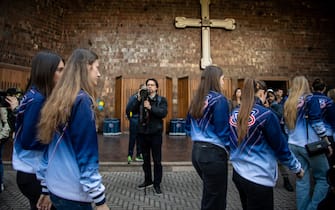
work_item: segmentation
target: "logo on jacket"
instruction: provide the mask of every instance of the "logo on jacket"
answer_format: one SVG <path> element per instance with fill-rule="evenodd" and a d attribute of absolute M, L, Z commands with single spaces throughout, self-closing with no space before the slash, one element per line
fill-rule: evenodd
<path fill-rule="evenodd" d="M 256 117 L 255 116 L 257 112 L 256 110 L 252 110 L 248 120 L 248 127 L 250 127 L 255 124 L 256 120 Z M 234 111 L 231 116 L 229 122 L 231 126 L 236 127 L 237 127 L 237 121 L 238 115 L 238 111 Z"/>

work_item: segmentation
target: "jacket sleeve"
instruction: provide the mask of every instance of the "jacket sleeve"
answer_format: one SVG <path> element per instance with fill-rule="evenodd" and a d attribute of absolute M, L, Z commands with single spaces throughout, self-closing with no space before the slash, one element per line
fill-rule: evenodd
<path fill-rule="evenodd" d="M 133 104 L 135 104 L 137 99 L 136 96 L 137 95 L 133 95 L 130 97 L 129 98 L 128 102 L 126 106 L 126 114 L 129 119 L 130 115 L 130 112 L 134 113 L 135 112 L 131 109 L 136 105 Z"/>
<path fill-rule="evenodd" d="M 134 95 L 133 94 L 132 99 L 130 99 L 126 107 L 126 112 L 127 114 L 131 112 L 134 114 L 138 114 L 139 112 L 140 105 L 140 101 L 138 101 L 136 95 Z"/>
<path fill-rule="evenodd" d="M 105 188 L 102 182 L 102 178 L 99 172 L 98 138 L 97 137 L 94 111 L 92 107 L 93 104 L 87 95 L 77 98 L 77 99 L 72 109 L 71 114 L 69 125 L 70 132 L 71 138 L 71 142 L 75 153 L 78 166 L 80 174 L 80 182 L 82 186 L 84 192 L 88 193 L 96 205 L 101 205 L 105 203 Z"/>
<path fill-rule="evenodd" d="M 280 125 L 276 115 L 273 112 L 269 111 L 270 112 L 265 122 L 264 123 L 264 127 L 263 132 L 265 136 L 267 142 L 274 152 L 276 157 L 282 164 L 286 166 L 294 173 L 298 173 L 301 169 L 301 165 L 292 152 L 289 150 L 288 143 L 284 135 L 281 131 Z"/>
<path fill-rule="evenodd" d="M 36 176 L 39 181 L 40 179 L 42 190 L 42 194 L 48 195 L 49 193 L 46 182 L 45 177 L 46 172 L 48 163 L 48 149 L 46 148 L 40 161 L 39 167 L 38 168 L 36 172 Z"/>
<path fill-rule="evenodd" d="M 223 97 L 221 97 L 216 103 L 214 107 L 213 114 L 213 124 L 215 129 L 214 131 L 220 139 L 224 140 L 228 142 L 228 139 L 230 135 L 229 118 L 229 106 L 227 100 Z"/>
<path fill-rule="evenodd" d="M 308 100 L 306 110 L 308 117 L 308 122 L 317 134 L 320 137 L 324 137 L 326 134 L 326 129 L 324 123 L 322 119 L 322 113 L 318 99 L 314 97 L 311 97 L 309 101 Z"/>
<path fill-rule="evenodd" d="M 156 102 L 156 103 L 151 104 L 151 108 L 150 113 L 151 114 L 157 117 L 158 118 L 162 118 L 166 117 L 167 113 L 168 106 L 167 101 L 165 98 L 166 97 L 161 97 L 161 101 L 159 102 L 158 103 L 158 98 Z"/>

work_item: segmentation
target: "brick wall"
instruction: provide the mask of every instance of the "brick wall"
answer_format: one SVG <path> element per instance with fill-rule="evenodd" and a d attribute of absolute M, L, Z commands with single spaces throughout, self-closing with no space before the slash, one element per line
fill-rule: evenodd
<path fill-rule="evenodd" d="M 174 93 L 173 98 L 177 100 L 177 79 L 187 75 L 195 75 L 200 73 L 199 66 L 201 55 L 201 30 L 197 28 L 175 29 L 174 24 L 174 17 L 181 16 L 200 19 L 200 0 L 98 0 L 94 1 L 82 0 L 69 1 L 43 0 L 17 1 L 3 0 L 1 4 L 0 21 L 0 62 L 28 66 L 31 58 L 36 52 L 42 49 L 51 49 L 62 54 L 66 58 L 75 47 L 89 47 L 98 53 L 101 59 L 101 69 L 103 76 L 99 88 L 101 98 L 105 101 L 107 106 L 106 115 L 113 115 L 115 77 L 124 74 L 134 74 L 161 75 L 173 78 Z M 329 85 L 335 86 L 335 19 L 333 13 L 335 6 L 331 0 L 316 1 L 310 0 L 299 1 L 293 0 L 238 0 L 211 0 L 210 13 L 210 18 L 220 19 L 229 17 L 236 19 L 237 25 L 235 31 L 226 31 L 222 29 L 211 29 L 211 50 L 213 62 L 224 68 L 226 77 L 232 78 L 232 83 L 235 87 L 238 80 L 247 76 L 272 79 L 281 78 L 290 78 L 295 75 L 302 74 L 307 76 L 311 80 L 317 77 L 323 77 Z M 174 114 L 177 108 L 174 103 Z"/>

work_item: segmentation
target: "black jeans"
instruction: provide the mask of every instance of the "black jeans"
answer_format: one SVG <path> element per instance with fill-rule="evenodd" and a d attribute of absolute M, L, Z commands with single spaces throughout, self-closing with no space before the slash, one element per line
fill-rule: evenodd
<path fill-rule="evenodd" d="M 239 193 L 242 206 L 243 210 L 272 210 L 274 209 L 273 200 L 273 187 L 269 187 L 254 183 L 242 177 L 234 170 L 233 171 L 233 181 Z"/>
<path fill-rule="evenodd" d="M 145 182 L 147 183 L 151 183 L 152 181 L 151 160 L 150 151 L 152 154 L 152 156 L 154 164 L 154 180 L 153 182 L 154 186 L 160 186 L 160 184 L 162 180 L 162 166 L 161 162 L 162 158 L 162 134 L 160 133 L 158 134 L 139 134 L 141 141 L 141 147 L 143 158 L 143 168 L 145 176 Z"/>
<path fill-rule="evenodd" d="M 212 144 L 203 142 L 194 142 L 192 152 L 192 163 L 198 174 L 203 182 L 203 189 L 201 207 L 202 210 L 211 210 L 209 209 L 218 210 L 222 210 L 226 209 L 227 182 L 227 175 L 228 171 L 227 166 L 227 153 L 224 149 Z"/>

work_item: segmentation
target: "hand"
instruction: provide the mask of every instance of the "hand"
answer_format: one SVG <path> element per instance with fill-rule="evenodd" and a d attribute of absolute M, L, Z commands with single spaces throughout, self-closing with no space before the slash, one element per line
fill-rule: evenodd
<path fill-rule="evenodd" d="M 107 206 L 106 202 L 105 204 L 98 206 L 96 206 L 96 210 L 107 210 L 111 209 Z"/>
<path fill-rule="evenodd" d="M 47 195 L 41 194 L 36 206 L 39 210 L 50 210 L 52 205 L 52 203 L 50 199 L 49 195 Z"/>
<path fill-rule="evenodd" d="M 329 158 L 333 153 L 333 150 L 330 144 L 328 147 L 328 153 L 327 154 Z"/>
<path fill-rule="evenodd" d="M 149 101 L 147 100 L 145 100 L 144 103 L 144 107 L 148 109 L 149 110 L 151 110 L 151 106 Z"/>
<path fill-rule="evenodd" d="M 304 170 L 301 168 L 300 172 L 296 174 L 297 177 L 301 179 L 304 175 Z"/>
<path fill-rule="evenodd" d="M 19 104 L 19 103 L 18 99 L 14 96 L 6 96 L 6 100 L 5 98 L 6 102 L 8 102 L 10 105 L 10 109 L 13 111 Z"/>

